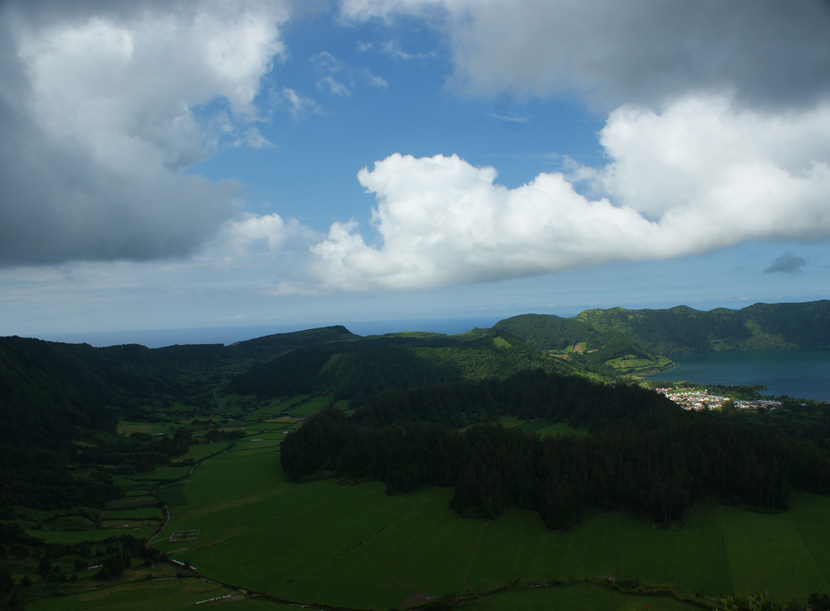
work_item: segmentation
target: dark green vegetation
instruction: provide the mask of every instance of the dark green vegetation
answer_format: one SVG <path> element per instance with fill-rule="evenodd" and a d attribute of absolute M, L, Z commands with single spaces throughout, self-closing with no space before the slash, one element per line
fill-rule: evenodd
<path fill-rule="evenodd" d="M 725 322 L 707 322 L 709 314 L 682 308 L 659 312 L 591 311 L 574 318 L 520 317 L 454 337 L 416 332 L 359 338 L 341 326 L 270 336 L 232 345 L 175 346 L 153 350 L 134 345 L 96 348 L 13 337 L 0 340 L 0 606 L 44 608 L 178 608 L 221 596 L 254 606 L 320 602 L 362 609 L 400 607 L 415 591 L 431 595 L 436 609 L 467 602 L 486 608 L 537 607 L 686 609 L 737 592 L 769 591 L 780 602 L 795 598 L 802 607 L 811 592 L 830 591 L 827 529 L 830 483 L 830 420 L 826 406 L 790 402 L 775 412 L 688 414 L 660 396 L 627 382 L 630 374 L 666 366 L 662 345 L 694 350 L 695 327 L 709 348 L 756 347 L 764 337 L 774 346 L 826 346 L 827 302 L 716 311 Z M 206 585 L 187 564 L 220 583 Z M 238 589 L 252 589 L 265 596 L 251 599 Z"/>
<path fill-rule="evenodd" d="M 664 310 L 630 310 L 619 308 L 604 310 L 587 310 L 572 318 L 532 314 L 518 316 L 501 321 L 494 326 L 495 330 L 509 332 L 538 350 L 546 351 L 575 365 L 602 371 L 607 375 L 648 372 L 667 367 L 665 356 L 726 350 L 817 348 L 830 348 L 830 327 L 826 324 L 830 314 L 830 301 L 824 300 L 807 303 L 779 304 L 756 304 L 737 311 L 721 308 L 705 312 L 682 306 Z"/>
<path fill-rule="evenodd" d="M 545 357 L 507 332 L 485 332 L 457 336 L 396 334 L 357 341 L 333 342 L 301 348 L 254 367 L 233 379 L 230 388 L 240 394 L 254 394 L 271 397 L 305 393 L 334 393 L 338 398 L 361 399 L 385 390 L 402 389 L 441 383 L 450 383 L 465 379 L 500 378 L 530 368 L 538 368 L 550 371 L 572 372 L 574 367 Z"/>
<path fill-rule="evenodd" d="M 774 424 L 767 419 L 763 428 L 715 414 L 684 412 L 660 395 L 632 386 L 600 386 L 579 378 L 537 372 L 521 373 L 504 380 L 441 386 L 385 394 L 348 416 L 337 410 L 322 411 L 284 441 L 281 454 L 284 473 L 297 482 L 326 472 L 350 480 L 382 480 L 392 494 L 437 485 L 455 489 L 449 506 L 462 515 L 495 518 L 511 507 L 537 511 L 550 529 L 570 528 L 589 510 L 623 510 L 664 525 L 683 521 L 695 502 L 724 500 L 766 511 L 785 509 L 791 489 L 825 494 L 830 493 L 830 459 L 820 448 L 774 434 Z M 594 433 L 585 438 L 540 436 L 497 426 L 475 426 L 462 431 L 454 430 L 469 423 L 495 421 L 499 415 L 590 425 Z"/>

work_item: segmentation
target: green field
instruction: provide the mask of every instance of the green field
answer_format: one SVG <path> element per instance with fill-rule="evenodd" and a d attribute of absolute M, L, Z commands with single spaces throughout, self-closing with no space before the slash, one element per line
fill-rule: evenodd
<path fill-rule="evenodd" d="M 48 598 L 32 604 L 27 604 L 26 609 L 37 610 L 84 611 L 88 609 L 117 609 L 121 611 L 143 611 L 149 608 L 156 609 L 179 609 L 192 607 L 202 601 L 223 597 L 220 602 L 201 603 L 200 607 L 208 608 L 223 602 L 234 602 L 233 608 L 243 607 L 247 609 L 270 609 L 274 611 L 291 608 L 268 601 L 248 598 L 238 591 L 193 578 L 178 579 L 166 577 L 150 579 L 142 578 L 132 582 L 115 584 L 101 583 L 94 589 L 81 586 L 81 593 L 55 598 Z"/>
<path fill-rule="evenodd" d="M 100 516 L 102 520 L 113 519 L 131 519 L 135 520 L 159 518 L 163 516 L 163 510 L 159 507 L 147 507 L 149 508 L 116 510 L 106 510 L 101 512 Z"/>
<path fill-rule="evenodd" d="M 495 520 L 461 519 L 449 509 L 450 489 L 427 489 L 404 495 L 386 495 L 384 485 L 376 482 L 345 486 L 331 479 L 295 485 L 286 481 L 280 467 L 279 446 L 287 431 L 301 422 L 276 415 L 287 410 L 300 417 L 330 405 L 331 397 L 300 397 L 267 406 L 263 413 L 244 414 L 233 420 L 233 428 L 245 428 L 244 438 L 194 446 L 177 460 L 193 460 L 197 466 L 162 466 L 152 472 L 117 478 L 130 495 L 98 511 L 101 526 L 77 513 L 61 515 L 29 510 L 30 533 L 53 543 L 96 541 L 123 534 L 149 538 L 166 519 L 158 499 L 162 498 L 172 512 L 172 520 L 151 543 L 171 558 L 196 567 L 200 576 L 226 585 L 209 583 L 169 564 L 130 570 L 132 583 L 96 581 L 93 570 L 77 572 L 77 582 L 62 587 L 67 596 L 43 600 L 27 609 L 97 609 L 184 608 L 215 597 L 252 607 L 282 608 L 276 601 L 240 594 L 242 589 L 287 601 L 365 609 L 402 608 L 414 595 L 466 597 L 470 611 L 504 609 L 640 609 L 675 611 L 702 608 L 677 597 L 696 597 L 714 607 L 718 599 L 731 593 L 768 592 L 776 601 L 805 601 L 810 592 L 830 592 L 830 498 L 795 494 L 789 512 L 771 515 L 715 504 L 695 507 L 682 529 L 654 528 L 645 521 L 618 513 L 589 515 L 581 525 L 566 532 L 548 531 L 535 513 L 513 509 Z M 584 435 L 588 431 L 542 421 L 502 417 L 501 425 L 544 435 Z M 153 581 L 147 574 L 175 576 L 177 572 L 190 578 Z M 173 531 L 199 531 L 174 542 L 168 541 Z M 621 583 L 641 584 L 621 592 L 616 586 Z"/>
<path fill-rule="evenodd" d="M 228 442 L 216 442 L 214 443 L 209 443 L 193 445 L 191 446 L 185 455 L 178 457 L 178 461 L 190 459 L 190 460 L 199 461 L 213 454 L 219 453 L 228 447 Z"/>
<path fill-rule="evenodd" d="M 514 428 L 529 432 L 534 432 L 542 436 L 572 435 L 577 436 L 584 436 L 588 434 L 588 428 L 583 428 L 575 429 L 563 423 L 552 423 L 547 421 L 541 420 L 524 421 L 512 416 L 503 416 L 499 419 L 499 423 L 506 428 Z"/>
<path fill-rule="evenodd" d="M 300 402 L 296 402 L 288 411 L 292 416 L 307 416 L 317 412 L 333 404 L 333 397 L 329 396 L 317 396 L 315 397 L 310 397 Z"/>
<path fill-rule="evenodd" d="M 152 435 L 160 433 L 171 433 L 171 428 L 169 425 L 143 422 L 135 422 L 121 421 L 117 427 L 117 433 L 128 436 L 132 433 L 144 433 Z"/>
<path fill-rule="evenodd" d="M 777 601 L 804 600 L 812 591 L 830 591 L 830 531 L 830 498 L 795 494 L 791 511 L 772 516 L 714 504 L 694 509 L 685 527 L 672 530 L 652 528 L 647 522 L 618 514 L 591 515 L 581 526 L 566 532 L 549 532 L 534 513 L 512 510 L 496 520 L 463 520 L 447 509 L 451 490 L 432 489 L 388 497 L 379 482 L 345 486 L 330 480 L 295 485 L 285 481 L 279 467 L 279 450 L 269 443 L 244 440 L 236 448 L 208 460 L 185 482 L 177 485 L 178 503 L 171 523 L 156 545 L 178 560 L 196 566 L 202 575 L 288 600 L 375 609 L 395 608 L 416 592 L 437 596 L 455 593 L 491 591 L 505 584 L 611 578 L 616 580 L 637 579 L 649 584 L 672 584 L 681 593 L 719 597 L 734 592 L 769 592 Z M 544 592 L 511 593 L 502 609 L 537 604 L 521 602 L 524 597 L 557 597 L 567 590 L 543 587 Z M 619 596 L 623 602 L 607 608 L 636 608 L 642 597 L 599 589 L 596 597 Z M 198 530 L 198 541 L 170 543 L 165 540 L 175 530 Z M 685 609 L 673 599 L 656 598 L 650 609 Z M 486 610 L 489 598 L 479 603 Z"/>
<path fill-rule="evenodd" d="M 591 611 L 604 610 L 627 611 L 689 611 L 702 609 L 699 605 L 682 602 L 668 596 L 625 594 L 604 585 L 589 583 L 577 583 L 551 586 L 531 587 L 481 597 L 481 600 L 466 607 L 471 611 L 548 611 L 552 609 L 561 609 L 571 611 Z"/>

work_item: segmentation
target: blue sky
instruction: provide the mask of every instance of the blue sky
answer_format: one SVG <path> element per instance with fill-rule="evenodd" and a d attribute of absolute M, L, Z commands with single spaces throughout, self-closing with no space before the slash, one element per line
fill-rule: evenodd
<path fill-rule="evenodd" d="M 592 307 L 742 307 L 751 303 L 825 299 L 830 283 L 830 10 L 824 2 L 640 0 L 611 4 L 597 0 L 390 0 L 190 2 L 10 1 L 0 10 L 0 334 L 46 337 L 67 333 L 196 327 L 303 327 L 364 321 L 470 317 L 493 320 L 527 312 L 571 315 Z"/>

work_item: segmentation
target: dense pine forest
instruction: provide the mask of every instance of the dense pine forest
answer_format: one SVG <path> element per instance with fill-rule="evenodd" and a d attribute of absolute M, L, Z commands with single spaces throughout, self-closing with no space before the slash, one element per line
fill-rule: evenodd
<path fill-rule="evenodd" d="M 500 381 L 472 382 L 385 393 L 348 416 L 335 409 L 318 413 L 284 441 L 281 458 L 284 471 L 296 481 L 328 475 L 350 480 L 376 479 L 385 482 L 390 493 L 406 492 L 425 486 L 453 486 L 452 508 L 462 515 L 493 518 L 511 506 L 538 511 L 549 528 L 560 529 L 575 525 L 588 510 L 624 510 L 661 524 L 681 522 L 694 502 L 721 500 L 768 511 L 785 510 L 791 490 L 830 493 L 830 460 L 820 447 L 715 414 L 683 412 L 661 395 L 631 386 L 609 386 L 537 371 L 521 373 Z M 543 437 L 494 425 L 499 415 L 589 426 L 592 433 L 584 438 L 564 436 Z"/>

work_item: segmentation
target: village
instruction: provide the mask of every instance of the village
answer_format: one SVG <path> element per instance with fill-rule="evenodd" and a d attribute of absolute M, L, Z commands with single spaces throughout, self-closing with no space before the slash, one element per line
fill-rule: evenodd
<path fill-rule="evenodd" d="M 734 408 L 747 410 L 754 409 L 764 409 L 771 410 L 782 406 L 781 402 L 769 399 L 745 400 L 733 400 L 728 397 L 709 394 L 708 389 L 694 389 L 668 387 L 664 388 L 656 388 L 655 391 L 665 396 L 686 410 L 700 411 L 711 410 L 722 410 L 725 403 L 730 401 Z"/>

